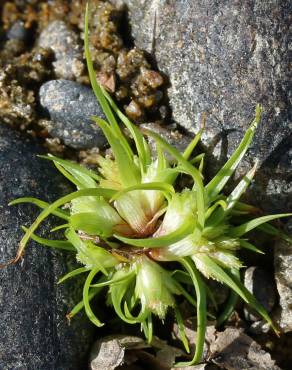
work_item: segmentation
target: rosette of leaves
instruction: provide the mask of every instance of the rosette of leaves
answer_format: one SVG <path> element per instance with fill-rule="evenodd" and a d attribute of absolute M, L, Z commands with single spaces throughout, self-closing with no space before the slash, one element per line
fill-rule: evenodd
<path fill-rule="evenodd" d="M 281 233 L 271 225 L 265 223 L 290 214 L 271 215 L 253 218 L 254 207 L 239 201 L 252 180 L 257 166 L 253 166 L 228 196 L 223 193 L 224 187 L 248 149 L 260 120 L 261 108 L 257 105 L 255 117 L 236 150 L 212 180 L 205 184 L 203 180 L 203 153 L 190 159 L 202 133 L 198 133 L 182 154 L 156 133 L 146 130 L 140 131 L 118 108 L 110 96 L 97 82 L 90 55 L 88 41 L 88 11 L 87 7 L 85 27 L 85 50 L 89 74 L 93 90 L 105 114 L 107 121 L 97 117 L 91 117 L 100 126 L 111 148 L 112 156 L 99 156 L 97 171 L 90 170 L 78 164 L 49 155 L 43 157 L 52 161 L 60 172 L 78 189 L 50 204 L 34 198 L 21 198 L 10 203 L 32 202 L 44 209 L 25 232 L 15 261 L 21 257 L 25 247 L 30 238 L 50 247 L 65 249 L 74 253 L 81 267 L 68 273 L 60 282 L 81 274 L 88 274 L 83 289 L 83 300 L 70 312 L 69 317 L 84 309 L 90 320 L 97 326 L 103 326 L 91 307 L 91 299 L 107 288 L 108 302 L 123 321 L 130 324 L 140 324 L 150 343 L 153 333 L 152 316 L 156 315 L 163 321 L 169 309 L 174 312 L 182 341 L 187 351 L 189 350 L 182 319 L 177 302 L 182 296 L 195 307 L 197 320 L 197 334 L 196 347 L 193 359 L 182 365 L 188 365 L 199 362 L 202 356 L 207 317 L 206 303 L 208 292 L 203 277 L 213 279 L 227 285 L 232 291 L 224 311 L 218 318 L 218 324 L 222 323 L 232 311 L 238 295 L 254 309 L 276 330 L 267 313 L 240 281 L 239 272 L 242 265 L 236 254 L 238 248 L 247 248 L 254 252 L 261 251 L 247 241 L 247 233 L 257 227 L 275 236 Z M 53 230 L 64 228 L 65 240 L 44 239 L 35 234 L 36 228 L 52 213 L 66 222 Z M 192 184 L 190 188 L 180 189 L 177 185 L 177 179 L 182 174 L 190 177 Z M 156 142 L 156 158 L 152 157 L 146 137 L 151 137 Z M 176 262 L 178 267 L 174 272 L 167 267 L 169 261 Z M 172 158 L 171 162 L 165 155 L 166 151 Z M 123 125 L 127 132 L 127 137 L 122 129 Z"/>

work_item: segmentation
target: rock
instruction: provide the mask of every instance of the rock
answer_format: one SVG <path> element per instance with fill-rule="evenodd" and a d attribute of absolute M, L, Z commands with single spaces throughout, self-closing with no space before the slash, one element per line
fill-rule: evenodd
<path fill-rule="evenodd" d="M 254 341 L 240 330 L 236 328 L 227 328 L 224 332 L 218 333 L 215 341 L 210 346 L 211 355 L 210 360 L 221 368 L 231 370 L 240 370 L 244 369 L 255 370 L 280 370 L 280 369 L 271 358 L 270 354 L 261 349 L 261 347 Z"/>
<path fill-rule="evenodd" d="M 206 364 L 192 365 L 194 366 L 180 367 L 175 367 L 170 370 L 215 370 L 219 369 L 216 365 L 210 364 L 204 363 Z"/>
<path fill-rule="evenodd" d="M 28 41 L 29 36 L 29 32 L 28 29 L 26 29 L 23 21 L 16 21 L 12 26 L 7 32 L 7 38 L 10 40 L 17 40 L 25 42 Z"/>
<path fill-rule="evenodd" d="M 168 75 L 170 82 L 168 93 L 173 119 L 188 131 L 195 132 L 199 129 L 200 117 L 204 111 L 208 114 L 203 142 L 212 160 L 208 162 L 212 175 L 237 146 L 253 116 L 256 103 L 262 103 L 264 112 L 261 124 L 258 129 L 250 151 L 238 174 L 243 174 L 253 164 L 255 156 L 259 158 L 260 165 L 251 197 L 265 210 L 269 211 L 276 206 L 275 211 L 292 209 L 291 190 L 288 175 L 287 154 L 291 148 L 292 128 L 289 124 L 288 79 L 288 52 L 289 2 L 279 2 L 275 0 L 265 2 L 248 0 L 243 3 L 230 0 L 224 2 L 208 0 L 169 0 L 123 0 L 128 7 L 131 26 L 136 45 L 152 54 L 160 71 Z"/>
<path fill-rule="evenodd" d="M 244 278 L 244 284 L 247 289 L 253 294 L 260 304 L 270 313 L 275 304 L 276 298 L 276 289 L 275 284 L 272 277 L 266 271 L 259 267 L 250 267 L 245 271 Z M 244 311 L 247 320 L 252 321 L 256 321 L 261 319 L 261 317 L 248 307 L 246 305 Z"/>
<path fill-rule="evenodd" d="M 75 282 L 57 286 L 57 279 L 71 269 L 75 258 L 67 253 L 55 252 L 30 241 L 22 262 L 0 269 L 0 370 L 22 369 L 39 370 L 78 370 L 85 367 L 84 360 L 91 342 L 93 327 L 82 314 L 68 325 L 66 315 L 82 297 L 82 291 Z M 36 154 L 42 151 L 35 141 L 21 137 L 19 133 L 1 123 L 0 131 L 0 264 L 6 263 L 15 256 L 19 241 L 22 235 L 21 226 L 31 224 L 39 212 L 35 207 L 28 205 L 13 206 L 9 207 L 7 202 L 22 196 L 36 196 L 48 201 L 54 200 L 64 192 L 65 185 L 51 165 L 46 161 L 36 158 Z M 50 222 L 45 230 L 53 226 Z M 42 235 L 43 229 L 37 233 Z"/>
<path fill-rule="evenodd" d="M 129 354 L 129 350 L 134 352 L 141 349 L 149 348 L 151 346 L 141 338 L 133 336 L 119 335 L 112 335 L 103 338 L 95 342 L 92 347 L 90 355 L 89 368 L 91 370 L 113 370 L 120 366 L 120 365 L 125 364 L 128 366 L 133 364 L 138 358 L 134 355 Z"/>
<path fill-rule="evenodd" d="M 91 352 L 90 359 L 90 370 L 98 370 L 102 369 L 107 370 L 113 370 L 123 363 L 125 352 L 125 347 L 121 345 L 117 339 L 109 338 L 106 341 L 106 339 L 96 342 Z"/>
<path fill-rule="evenodd" d="M 276 284 L 278 292 L 280 298 L 279 303 L 279 308 L 274 317 L 281 329 L 285 332 L 292 331 L 292 242 L 280 241 L 280 240 L 276 242 L 274 250 L 274 260 L 275 276 Z M 287 224 L 287 232 L 292 231 L 292 221 L 290 220 Z"/>
<path fill-rule="evenodd" d="M 94 115 L 105 118 L 94 94 L 91 89 L 76 82 L 65 80 L 53 80 L 47 82 L 41 86 L 39 94 L 40 98 L 40 103 L 42 107 L 48 114 L 52 122 L 46 123 L 46 127 L 50 135 L 62 139 L 65 144 L 75 149 L 88 149 L 94 147 L 100 147 L 105 145 L 106 141 L 100 128 L 89 118 Z"/>
<path fill-rule="evenodd" d="M 271 328 L 269 324 L 264 320 L 259 320 L 261 321 L 256 321 L 251 324 L 248 330 L 249 333 L 257 335 L 266 334 L 271 330 Z"/>
<path fill-rule="evenodd" d="M 91 350 L 89 368 L 91 370 L 106 370 L 123 369 L 128 370 L 137 365 L 136 362 L 143 364 L 143 368 L 150 368 L 154 370 L 165 370 L 170 368 L 175 361 L 177 357 L 181 357 L 184 353 L 183 351 L 175 347 L 169 345 L 164 341 L 154 336 L 150 346 L 144 339 L 135 336 L 119 335 L 111 335 L 101 339 L 94 343 Z M 147 348 L 151 350 L 151 353 L 147 352 Z"/>
<path fill-rule="evenodd" d="M 38 42 L 38 46 L 43 48 L 52 49 L 55 55 L 55 61 L 53 64 L 55 73 L 58 78 L 73 79 L 81 76 L 84 69 L 82 50 L 80 46 L 77 34 L 67 26 L 65 22 L 56 20 L 50 23 L 41 33 Z"/>
<path fill-rule="evenodd" d="M 190 318 L 186 320 L 184 320 L 185 331 L 187 339 L 190 346 L 191 353 L 194 353 L 196 341 L 197 341 L 196 320 L 195 318 Z M 211 343 L 215 340 L 216 330 L 214 325 L 208 325 L 206 329 L 205 341 L 203 351 L 202 360 L 205 361 L 208 359 L 210 350 L 210 343 Z M 173 329 L 174 334 L 176 338 L 180 338 L 178 327 L 177 323 L 175 323 Z"/>

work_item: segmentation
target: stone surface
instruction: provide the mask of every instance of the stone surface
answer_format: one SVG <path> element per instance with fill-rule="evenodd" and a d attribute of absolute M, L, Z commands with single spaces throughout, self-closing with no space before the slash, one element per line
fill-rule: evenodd
<path fill-rule="evenodd" d="M 74 257 L 68 253 L 55 252 L 30 241 L 22 261 L 0 270 L 0 370 L 79 370 L 84 367 L 84 360 L 92 339 L 92 327 L 82 314 L 69 325 L 65 316 L 81 298 L 82 292 L 76 284 L 76 280 L 72 283 L 56 286 L 57 279 L 72 268 Z M 0 131 L 0 264 L 6 263 L 15 256 L 20 238 L 23 234 L 21 230 L 22 225 L 29 226 L 40 211 L 36 208 L 27 204 L 9 207 L 8 202 L 21 196 L 35 196 L 51 202 L 65 192 L 65 185 L 49 162 L 36 158 L 41 151 L 36 142 L 21 136 L 19 133 L 1 124 Z M 53 226 L 49 224 L 47 228 Z"/>
<path fill-rule="evenodd" d="M 272 312 L 271 311 L 275 304 L 276 298 L 276 290 L 275 283 L 273 279 L 271 274 L 269 274 L 262 268 L 253 266 L 248 268 L 245 272 L 244 277 L 244 285 L 255 297 L 263 306 L 268 312 Z M 247 320 L 252 321 L 256 321 L 262 318 L 251 309 L 245 305 L 244 313 Z"/>
<path fill-rule="evenodd" d="M 12 26 L 7 32 L 7 38 L 11 40 L 19 40 L 24 42 L 28 41 L 29 36 L 29 32 L 25 27 L 24 22 L 20 21 L 16 21 Z"/>
<path fill-rule="evenodd" d="M 51 136 L 60 138 L 67 145 L 75 149 L 85 149 L 102 146 L 107 142 L 100 129 L 89 117 L 95 115 L 99 117 L 105 118 L 93 92 L 90 88 L 75 82 L 61 79 L 62 80 L 51 80 L 42 85 L 39 93 L 41 106 L 47 113 L 52 121 L 46 123 L 46 127 Z"/>
<path fill-rule="evenodd" d="M 241 166 L 239 173 L 245 172 L 251 165 L 257 156 L 261 162 L 251 196 L 257 199 L 257 204 L 269 211 L 287 210 L 292 208 L 292 186 L 287 173 L 291 164 L 291 141 L 292 130 L 289 124 L 288 78 L 289 2 L 249 0 L 243 3 L 238 1 L 184 0 L 124 0 L 128 7 L 131 26 L 136 45 L 150 52 L 156 60 L 159 70 L 167 74 L 170 81 L 168 92 L 173 119 L 187 130 L 193 132 L 198 130 L 200 117 L 203 112 L 207 112 L 207 121 L 203 141 L 210 156 L 210 172 L 215 172 L 237 146 L 254 114 L 254 107 L 257 102 L 263 105 L 264 112 L 262 122 L 258 129 L 247 159 Z"/>
<path fill-rule="evenodd" d="M 55 73 L 58 78 L 71 79 L 78 77 L 80 77 L 84 69 L 82 50 L 80 46 L 77 34 L 67 26 L 65 22 L 61 21 L 53 21 L 44 29 L 40 35 L 38 42 L 38 46 L 47 49 L 53 50 L 55 56 L 55 60 L 53 63 Z"/>
<path fill-rule="evenodd" d="M 281 329 L 285 332 L 292 331 L 292 243 L 284 241 L 277 241 L 275 245 L 274 252 L 274 260 L 275 276 L 277 288 L 280 297 L 279 304 L 280 307 L 276 313 L 274 318 L 278 323 Z M 287 230 L 292 236 L 292 220 L 287 225 Z"/>
<path fill-rule="evenodd" d="M 210 348 L 211 354 L 211 360 L 221 368 L 231 370 L 240 370 L 244 369 L 255 370 L 280 370 L 280 369 L 271 358 L 270 354 L 261 349 L 261 347 L 254 341 L 240 330 L 236 328 L 227 328 L 224 332 L 218 333 L 216 340 L 212 343 Z"/>
<path fill-rule="evenodd" d="M 217 370 L 220 368 L 215 365 L 211 364 L 208 364 L 204 363 L 206 364 L 192 365 L 194 366 L 180 367 L 175 367 L 170 370 Z"/>

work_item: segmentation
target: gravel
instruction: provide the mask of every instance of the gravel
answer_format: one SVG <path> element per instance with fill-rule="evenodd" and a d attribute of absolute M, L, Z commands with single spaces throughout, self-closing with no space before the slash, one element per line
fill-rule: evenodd
<path fill-rule="evenodd" d="M 75 149 L 87 149 L 95 147 L 101 147 L 105 145 L 106 141 L 99 127 L 89 118 L 94 115 L 103 118 L 105 118 L 93 92 L 90 88 L 76 82 L 61 79 L 59 80 L 52 80 L 47 82 L 41 86 L 39 94 L 41 107 L 44 109 L 51 121 L 45 123 L 45 126 L 51 136 L 59 138 L 67 145 Z"/>

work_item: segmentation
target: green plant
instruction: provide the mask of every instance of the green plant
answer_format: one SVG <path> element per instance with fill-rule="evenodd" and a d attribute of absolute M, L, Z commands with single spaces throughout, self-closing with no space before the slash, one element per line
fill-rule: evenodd
<path fill-rule="evenodd" d="M 238 201 L 252 180 L 256 170 L 256 164 L 242 179 L 228 197 L 222 191 L 249 147 L 260 119 L 261 107 L 257 105 L 255 117 L 235 152 L 212 180 L 204 186 L 202 174 L 204 155 L 200 154 L 191 160 L 191 155 L 201 137 L 202 129 L 195 137 L 183 153 L 179 152 L 158 135 L 148 130 L 139 131 L 118 108 L 108 93 L 97 83 L 89 51 L 88 36 L 88 18 L 89 12 L 87 6 L 85 26 L 85 50 L 89 74 L 93 90 L 107 118 L 107 122 L 97 117 L 91 118 L 100 126 L 111 147 L 113 158 L 100 156 L 98 173 L 71 162 L 50 155 L 41 157 L 52 161 L 60 172 L 77 187 L 76 191 L 61 198 L 50 204 L 34 198 L 20 198 L 10 203 L 32 202 L 43 209 L 32 225 L 26 230 L 14 262 L 20 258 L 30 238 L 46 246 L 72 251 L 82 266 L 61 278 L 60 283 L 80 274 L 88 274 L 83 289 L 83 299 L 69 314 L 70 319 L 83 308 L 91 321 L 98 326 L 103 325 L 93 312 L 90 302 L 104 288 L 108 288 L 108 302 L 123 321 L 130 324 L 140 323 L 149 343 L 153 336 L 152 316 L 156 315 L 163 320 L 168 310 L 173 310 L 184 346 L 189 351 L 182 318 L 176 302 L 177 296 L 182 296 L 196 308 L 197 322 L 197 337 L 195 354 L 191 361 L 180 365 L 188 365 L 199 362 L 202 356 L 207 317 L 206 302 L 207 290 L 202 276 L 214 279 L 227 285 L 233 291 L 224 311 L 217 320 L 220 325 L 231 313 L 238 295 L 253 308 L 276 330 L 267 313 L 240 281 L 239 270 L 242 265 L 235 252 L 240 248 L 246 248 L 258 253 L 262 252 L 247 241 L 245 234 L 258 227 L 273 235 L 282 235 L 276 228 L 265 223 L 290 214 L 271 215 L 253 218 L 254 207 Z M 51 213 L 66 222 L 53 230 L 65 229 L 65 240 L 52 240 L 41 238 L 35 234 L 36 229 Z M 180 190 L 177 179 L 182 174 L 192 178 L 192 188 Z M 156 143 L 157 158 L 152 158 L 146 137 L 151 137 Z M 176 262 L 178 267 L 175 271 L 167 269 L 170 261 Z M 118 122 L 123 123 L 131 138 L 127 139 Z M 173 157 L 172 163 L 164 157 L 165 151 Z M 69 210 L 61 207 L 66 204 L 70 204 Z"/>

